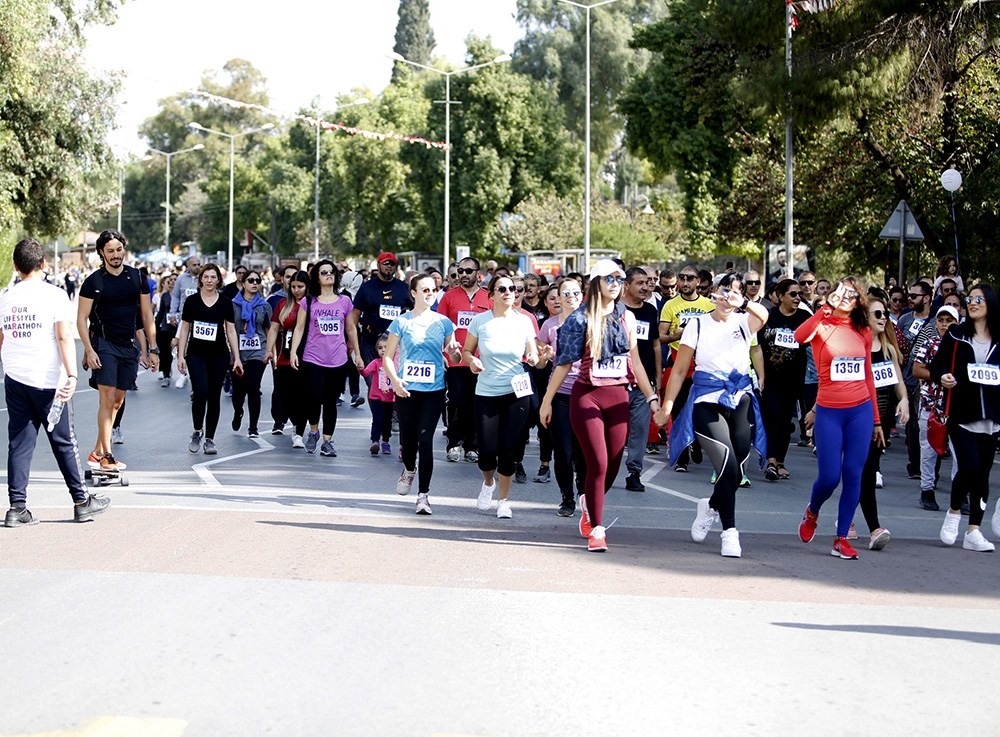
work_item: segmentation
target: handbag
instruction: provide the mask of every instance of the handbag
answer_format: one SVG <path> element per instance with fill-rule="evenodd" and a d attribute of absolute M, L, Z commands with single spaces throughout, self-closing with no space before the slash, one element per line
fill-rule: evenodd
<path fill-rule="evenodd" d="M 944 413 L 940 413 L 936 408 L 931 411 L 928 420 L 927 434 L 928 442 L 939 456 L 943 456 L 948 450 L 947 424 L 948 420 L 952 390 L 948 390 Z M 950 373 L 954 372 L 958 344 L 955 342 Z"/>

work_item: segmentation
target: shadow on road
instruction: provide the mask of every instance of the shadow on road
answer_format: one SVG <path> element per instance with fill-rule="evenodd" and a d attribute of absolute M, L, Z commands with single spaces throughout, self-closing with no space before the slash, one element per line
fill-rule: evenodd
<path fill-rule="evenodd" d="M 844 632 L 905 637 L 958 640 L 975 644 L 996 645 L 1000 646 L 1000 634 L 996 633 L 953 630 L 922 627 L 886 625 L 829 625 L 788 622 L 773 622 L 773 626 L 829 632 Z"/>

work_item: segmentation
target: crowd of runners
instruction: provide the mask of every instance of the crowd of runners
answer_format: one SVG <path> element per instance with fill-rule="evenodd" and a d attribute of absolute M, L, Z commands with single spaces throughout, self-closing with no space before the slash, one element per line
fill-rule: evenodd
<path fill-rule="evenodd" d="M 1000 304 L 990 284 L 964 285 L 953 259 L 942 259 L 938 275 L 918 278 L 907 289 L 868 287 L 855 275 L 828 282 L 808 272 L 794 274 L 714 273 L 689 264 L 677 272 L 599 259 L 588 272 L 547 278 L 465 258 L 445 270 L 402 274 L 394 253 L 380 253 L 370 274 L 327 259 L 265 273 L 240 265 L 228 285 L 219 266 L 191 255 L 180 269 L 151 274 L 126 265 L 126 236 L 110 229 L 96 241 L 101 266 L 80 282 L 75 311 L 67 293 L 44 282 L 45 255 L 38 241 L 26 238 L 14 248 L 17 282 L 0 297 L 0 339 L 8 412 L 8 528 L 37 522 L 26 506 L 28 471 L 38 429 L 44 426 L 82 522 L 107 508 L 108 499 L 87 493 L 83 487 L 70 400 L 79 380 L 72 322 L 79 334 L 88 381 L 99 393 L 97 442 L 85 461 L 93 472 L 116 473 L 126 468 L 112 448 L 122 443 L 121 417 L 140 368 L 158 372 L 163 389 L 174 392 L 188 381 L 191 418 L 187 448 L 192 454 L 217 454 L 216 433 L 228 398 L 233 431 L 289 436 L 293 448 L 335 459 L 339 407 L 368 405 L 371 413 L 371 455 L 396 455 L 403 467 L 394 491 L 405 496 L 416 486 L 416 514 L 430 515 L 434 461 L 475 463 L 482 478 L 476 505 L 502 519 L 512 518 L 517 484 L 526 483 L 525 454 L 533 429 L 538 443 L 537 483 L 554 483 L 553 506 L 561 517 L 576 517 L 589 551 L 608 550 L 605 498 L 626 463 L 625 489 L 643 493 L 644 455 L 665 453 L 678 474 L 707 458 L 713 468 L 713 494 L 699 501 L 690 534 L 699 543 L 719 524 L 723 557 L 742 556 L 735 509 L 738 489 L 750 485 L 751 461 L 758 460 L 764 481 L 778 484 L 792 477 L 784 462 L 792 440 L 816 454 L 817 472 L 797 535 L 812 542 L 823 505 L 839 490 L 832 555 L 855 560 L 855 511 L 860 505 L 871 551 L 883 549 L 892 537 L 877 513 L 882 454 L 894 437 L 906 447 L 908 477 L 920 482 L 919 506 L 939 513 L 936 491 L 944 464 L 951 475 L 940 539 L 953 546 L 967 514 L 963 549 L 993 551 L 982 531 L 1000 428 Z M 266 421 L 262 384 L 270 365 L 273 382 Z M 1000 503 L 992 515 L 993 533 L 1000 536 Z M 442 421 L 446 442 L 435 444 Z"/>

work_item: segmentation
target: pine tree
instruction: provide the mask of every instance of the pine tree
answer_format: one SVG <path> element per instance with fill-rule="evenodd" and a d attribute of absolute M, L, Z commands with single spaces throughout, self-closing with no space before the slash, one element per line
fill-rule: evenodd
<path fill-rule="evenodd" d="M 394 51 L 408 60 L 422 64 L 428 64 L 436 44 L 430 24 L 429 0 L 400 0 L 398 12 L 399 18 L 396 29 Z M 401 67 L 398 63 L 393 72 L 393 82 L 401 71 Z"/>

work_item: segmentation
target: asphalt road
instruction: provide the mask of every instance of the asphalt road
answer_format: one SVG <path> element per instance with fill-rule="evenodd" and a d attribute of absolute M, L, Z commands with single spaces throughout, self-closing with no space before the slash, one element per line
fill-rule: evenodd
<path fill-rule="evenodd" d="M 474 507 L 481 479 L 473 464 L 444 462 L 444 438 L 439 436 L 429 518 L 414 515 L 415 497 L 394 494 L 401 465 L 391 456 L 368 455 L 369 409 L 342 408 L 336 436 L 337 459 L 292 450 L 290 434 L 250 439 L 229 429 L 232 410 L 225 403 L 215 458 L 187 453 L 190 413 L 187 390 L 164 389 L 147 373 L 127 401 L 125 441 L 115 452 L 128 466 L 129 487 L 107 487 L 113 508 L 90 524 L 73 524 L 69 497 L 44 439 L 36 451 L 28 505 L 43 524 L 0 532 L 0 735 L 483 735 L 840 734 L 919 734 L 991 731 L 998 697 L 1000 618 L 997 556 L 943 547 L 937 539 L 942 515 L 917 508 L 918 484 L 905 478 L 901 440 L 886 453 L 879 513 L 894 537 L 887 548 L 847 562 L 829 556 L 836 506 L 824 508 L 816 541 L 804 546 L 795 533 L 814 478 L 815 461 L 808 449 L 790 449 L 791 481 L 767 483 L 755 467 L 737 502 L 743 559 L 720 557 L 718 527 L 701 546 L 689 539 L 696 500 L 710 494 L 708 463 L 680 475 L 665 466 L 666 456 L 646 456 L 645 494 L 624 491 L 624 473 L 606 501 L 609 553 L 588 555 L 575 521 L 557 517 L 557 486 L 530 482 L 539 449 L 533 439 L 525 462 L 530 483 L 513 488 L 513 520 L 498 520 Z M 97 394 L 82 391 L 74 401 L 82 456 L 94 442 Z"/>

